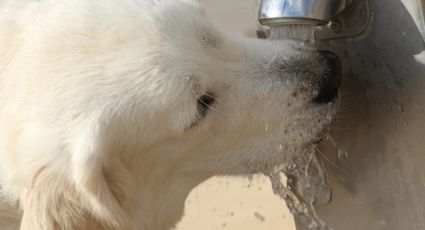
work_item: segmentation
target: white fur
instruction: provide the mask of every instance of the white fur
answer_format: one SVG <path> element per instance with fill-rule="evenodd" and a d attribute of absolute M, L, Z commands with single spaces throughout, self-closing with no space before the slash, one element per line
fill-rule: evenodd
<path fill-rule="evenodd" d="M 114 229 L 163 230 L 171 228 L 182 215 L 184 200 L 192 188 L 209 177 L 220 174 L 245 174 L 268 171 L 311 143 L 329 123 L 335 111 L 335 104 L 316 105 L 309 102 L 317 93 L 316 83 L 323 68 L 313 51 L 299 49 L 295 44 L 241 38 L 222 33 L 207 22 L 197 4 L 191 1 L 155 0 L 39 0 L 2 0 L 0 5 L 0 176 L 4 200 L 19 201 L 23 214 L 21 229 Z M 203 120 L 199 119 L 196 100 L 205 93 L 212 93 L 216 99 Z M 13 210 L 8 206 L 0 212 L 1 225 L 11 229 L 15 226 L 9 214 Z"/>

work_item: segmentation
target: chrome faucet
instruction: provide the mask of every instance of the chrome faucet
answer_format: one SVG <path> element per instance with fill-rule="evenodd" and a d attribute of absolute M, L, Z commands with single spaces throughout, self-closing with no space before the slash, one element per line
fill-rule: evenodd
<path fill-rule="evenodd" d="M 329 23 L 331 19 L 346 9 L 351 2 L 351 0 L 262 0 L 260 5 L 259 20 L 261 24 L 269 26 L 287 24 L 302 24 L 325 25 Z"/>
<path fill-rule="evenodd" d="M 279 28 L 285 28 L 285 31 L 291 30 L 291 28 L 310 28 L 313 32 L 314 40 L 319 41 L 338 39 L 352 38 L 360 36 L 367 31 L 373 18 L 374 7 L 373 0 L 261 0 L 258 19 L 261 25 L 258 31 L 259 36 L 275 38 L 274 33 L 278 35 L 277 37 L 281 36 Z"/>

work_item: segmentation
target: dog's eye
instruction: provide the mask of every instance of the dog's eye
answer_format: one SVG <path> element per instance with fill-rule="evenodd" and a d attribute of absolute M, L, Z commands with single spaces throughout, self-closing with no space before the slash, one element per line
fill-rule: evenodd
<path fill-rule="evenodd" d="M 197 99 L 197 107 L 198 113 L 200 117 L 201 118 L 205 117 L 208 111 L 211 107 L 212 105 L 215 101 L 214 95 L 210 93 L 206 93 Z"/>

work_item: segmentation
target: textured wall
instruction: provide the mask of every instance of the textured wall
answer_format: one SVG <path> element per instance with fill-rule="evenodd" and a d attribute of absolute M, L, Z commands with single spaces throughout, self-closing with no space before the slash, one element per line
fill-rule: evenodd
<path fill-rule="evenodd" d="M 338 160 L 338 149 L 329 143 L 323 143 L 322 150 L 334 164 L 327 164 L 334 193 L 332 205 L 318 209 L 319 213 L 335 229 L 354 230 L 363 229 L 408 230 L 425 229 L 425 114 L 425 49 L 418 25 L 424 25 L 421 16 L 420 0 L 375 0 L 375 17 L 371 31 L 362 39 L 350 41 L 332 42 L 331 46 L 342 58 L 345 73 L 343 109 L 332 135 L 339 148 L 348 152 L 348 158 L 343 161 Z"/>

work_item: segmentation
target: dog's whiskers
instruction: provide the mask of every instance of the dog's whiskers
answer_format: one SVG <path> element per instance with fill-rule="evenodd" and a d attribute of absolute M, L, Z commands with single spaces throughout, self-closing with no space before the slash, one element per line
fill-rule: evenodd
<path fill-rule="evenodd" d="M 309 171 L 313 157 L 314 157 L 314 153 L 312 153 L 309 158 L 306 168 L 305 177 L 308 177 Z"/>
<path fill-rule="evenodd" d="M 347 175 L 351 175 L 352 174 L 348 171 L 342 168 L 329 159 L 328 157 L 315 146 L 314 147 L 315 149 L 319 154 L 321 156 L 332 166 L 338 170 L 339 170 L 345 174 Z"/>
<path fill-rule="evenodd" d="M 338 149 L 340 148 L 336 142 L 330 134 L 331 133 L 327 133 L 326 136 L 326 140 L 329 140 L 332 144 L 332 145 Z"/>

